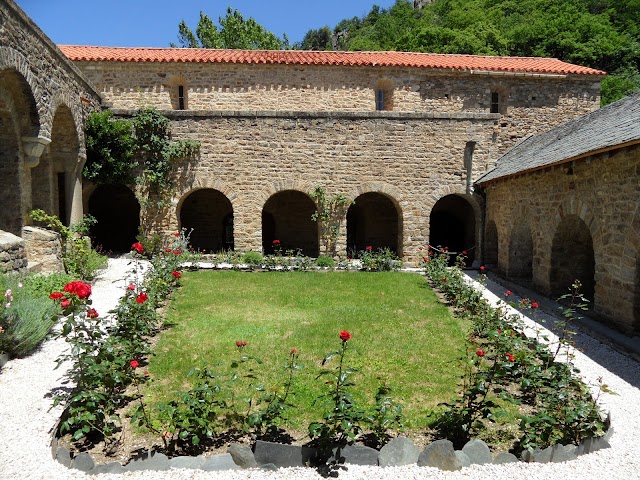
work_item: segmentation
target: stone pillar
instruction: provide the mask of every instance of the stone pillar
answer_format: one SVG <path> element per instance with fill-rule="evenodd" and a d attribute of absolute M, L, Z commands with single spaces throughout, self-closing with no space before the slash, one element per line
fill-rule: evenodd
<path fill-rule="evenodd" d="M 29 211 L 33 209 L 32 187 L 31 176 L 31 169 L 35 167 L 40 163 L 40 159 L 46 148 L 52 140 L 43 136 L 33 137 L 22 137 L 23 167 L 20 174 L 21 178 L 21 185 L 15 187 L 21 189 L 21 217 L 22 227 L 26 224 L 30 223 Z"/>
<path fill-rule="evenodd" d="M 65 171 L 66 194 L 67 214 L 67 224 L 69 225 L 82 222 L 83 216 L 82 180 L 82 171 L 87 157 L 83 155 L 79 155 L 78 160 L 71 170 Z"/>

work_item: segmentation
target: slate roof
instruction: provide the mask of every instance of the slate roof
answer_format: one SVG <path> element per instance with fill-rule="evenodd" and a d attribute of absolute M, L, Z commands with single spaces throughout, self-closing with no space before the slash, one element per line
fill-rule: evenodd
<path fill-rule="evenodd" d="M 488 71 L 539 74 L 555 74 L 606 75 L 603 71 L 571 64 L 552 58 L 522 57 L 501 57 L 403 52 L 364 52 L 279 50 L 275 51 L 257 50 L 226 50 L 191 48 L 139 48 L 60 45 L 58 46 L 71 61 L 154 62 L 159 63 L 227 63 L 262 64 L 327 65 L 403 67 L 411 67 L 468 71 Z"/>
<path fill-rule="evenodd" d="M 544 133 L 526 138 L 497 160 L 496 167 L 477 180 L 478 184 L 501 178 L 542 168 L 551 165 L 561 163 L 599 151 L 607 150 L 628 143 L 640 143 L 640 91 L 603 108 L 560 125 Z"/>

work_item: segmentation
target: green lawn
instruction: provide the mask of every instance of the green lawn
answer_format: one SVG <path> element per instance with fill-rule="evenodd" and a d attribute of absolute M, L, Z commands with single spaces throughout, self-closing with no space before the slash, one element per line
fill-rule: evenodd
<path fill-rule="evenodd" d="M 197 271 L 183 274 L 183 284 L 168 308 L 167 321 L 174 325 L 160 336 L 148 368 L 153 379 L 147 391 L 152 400 L 174 398 L 178 392 L 190 388 L 187 372 L 193 367 L 208 364 L 229 363 L 238 357 L 235 340 L 247 340 L 246 354 L 256 356 L 265 362 L 259 366 L 261 382 L 273 389 L 284 382 L 283 366 L 292 348 L 300 350 L 300 362 L 305 366 L 297 376 L 294 402 L 298 408 L 290 414 L 289 427 L 304 430 L 309 421 L 320 420 L 321 411 L 311 403 L 325 388 L 321 380 L 315 380 L 324 354 L 340 348 L 339 331 L 346 330 L 352 333 L 346 364 L 358 368 L 361 372 L 355 376 L 357 398 L 372 404 L 378 383 L 385 380 L 393 389 L 393 397 L 404 405 L 406 427 L 414 429 L 425 427 L 428 410 L 453 396 L 458 378 L 458 360 L 464 349 L 465 325 L 440 304 L 423 277 L 412 273 L 314 272 L 276 272 L 248 273 L 229 271 Z"/>

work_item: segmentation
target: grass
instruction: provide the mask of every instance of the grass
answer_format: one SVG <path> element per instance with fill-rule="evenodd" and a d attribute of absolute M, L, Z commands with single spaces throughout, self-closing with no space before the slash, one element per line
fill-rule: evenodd
<path fill-rule="evenodd" d="M 411 273 L 315 272 L 269 272 L 257 273 L 201 271 L 184 273 L 183 283 L 170 306 L 166 320 L 174 326 L 161 334 L 148 367 L 153 382 L 146 389 L 151 401 L 171 399 L 190 387 L 187 373 L 192 367 L 222 363 L 227 366 L 238 357 L 235 340 L 247 340 L 245 353 L 262 359 L 264 363 L 258 366 L 260 380 L 269 388 L 276 388 L 284 383 L 283 366 L 292 348 L 298 349 L 303 368 L 296 378 L 295 410 L 287 426 L 294 429 L 306 429 L 308 422 L 320 419 L 321 413 L 312 402 L 325 388 L 321 380 L 316 380 L 323 355 L 340 348 L 339 332 L 346 329 L 353 334 L 345 364 L 360 369 L 355 378 L 355 397 L 366 404 L 372 404 L 379 382 L 387 382 L 393 389 L 393 398 L 403 404 L 406 428 L 423 428 L 427 424 L 429 411 L 443 401 L 449 401 L 454 394 L 459 376 L 458 359 L 464 350 L 466 325 L 439 302 L 422 277 Z M 337 360 L 331 360 L 327 367 L 332 368 Z"/>

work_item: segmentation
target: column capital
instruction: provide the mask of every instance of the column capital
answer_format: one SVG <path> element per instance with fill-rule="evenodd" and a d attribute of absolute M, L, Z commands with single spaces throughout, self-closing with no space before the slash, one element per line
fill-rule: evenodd
<path fill-rule="evenodd" d="M 34 168 L 39 164 L 40 158 L 47 146 L 51 143 L 51 139 L 43 136 L 33 137 L 24 136 L 26 137 L 22 137 L 22 143 L 25 155 L 24 163 L 29 168 Z"/>

